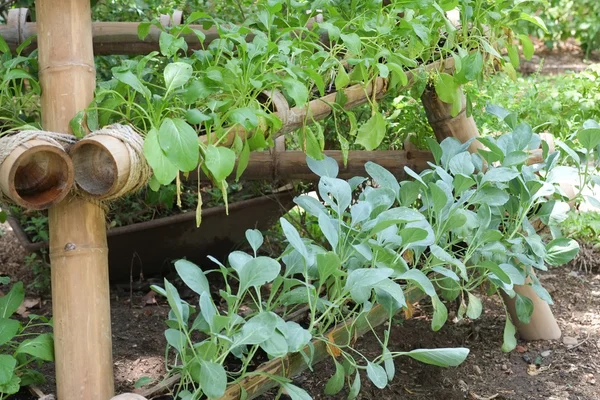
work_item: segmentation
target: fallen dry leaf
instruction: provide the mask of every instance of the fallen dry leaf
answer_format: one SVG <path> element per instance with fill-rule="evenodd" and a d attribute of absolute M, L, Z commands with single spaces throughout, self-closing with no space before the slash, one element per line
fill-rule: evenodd
<path fill-rule="evenodd" d="M 406 320 L 412 319 L 414 312 L 414 307 L 412 304 L 408 303 L 406 308 L 403 309 L 404 317 L 405 321 Z"/>
<path fill-rule="evenodd" d="M 153 291 L 149 291 L 145 296 L 143 296 L 141 304 L 142 306 L 149 305 L 156 305 L 157 303 L 156 297 L 157 293 Z"/>
<path fill-rule="evenodd" d="M 516 351 L 519 353 L 524 353 L 529 349 L 526 346 L 518 345 L 516 347 Z"/>
<path fill-rule="evenodd" d="M 538 367 L 534 364 L 529 364 L 527 370 L 527 374 L 531 376 L 536 376 L 549 369 L 549 366 Z"/>
<path fill-rule="evenodd" d="M 332 332 L 331 334 L 331 332 L 327 335 L 329 343 L 327 343 L 327 352 L 332 356 L 335 358 L 339 357 L 341 355 L 341 351 L 339 347 L 335 346 L 335 339 Z"/>
<path fill-rule="evenodd" d="M 28 310 L 36 306 L 39 306 L 41 302 L 41 298 L 25 298 L 21 305 L 19 307 L 16 312 L 19 315 L 24 318 L 28 317 L 29 313 Z"/>

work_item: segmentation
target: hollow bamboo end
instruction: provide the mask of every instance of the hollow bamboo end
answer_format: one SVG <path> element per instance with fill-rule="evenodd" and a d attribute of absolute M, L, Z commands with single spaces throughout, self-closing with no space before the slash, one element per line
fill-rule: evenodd
<path fill-rule="evenodd" d="M 63 150 L 42 140 L 31 140 L 13 150 L 0 167 L 0 188 L 3 194 L 12 200 L 15 204 L 28 209 L 46 209 L 59 202 L 67 196 L 74 182 L 74 169 L 71 160 Z"/>
<path fill-rule="evenodd" d="M 72 147 L 70 152 L 75 170 L 75 181 L 80 189 L 94 198 L 101 199 L 114 195 L 122 190 L 127 181 L 131 167 L 129 153 L 125 144 L 115 137 L 104 135 L 97 135 L 92 137 L 81 140 Z"/>

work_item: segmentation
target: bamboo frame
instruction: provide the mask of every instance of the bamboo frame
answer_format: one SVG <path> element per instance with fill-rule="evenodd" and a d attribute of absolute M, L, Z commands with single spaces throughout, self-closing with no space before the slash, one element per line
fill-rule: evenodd
<path fill-rule="evenodd" d="M 49 209 L 51 277 L 54 324 L 54 341 L 56 365 L 57 398 L 71 400 L 106 400 L 114 395 L 110 309 L 105 214 L 101 207 L 77 197 L 71 197 Z M 95 72 L 92 45 L 91 12 L 89 0 L 36 0 L 39 54 L 40 78 L 42 89 L 42 120 L 46 130 L 57 132 L 69 132 L 69 120 L 78 112 L 86 108 L 93 98 L 95 86 Z"/>
<path fill-rule="evenodd" d="M 92 22 L 93 50 L 95 55 L 145 55 L 151 52 L 160 50 L 159 43 L 160 30 L 156 27 L 152 26 L 148 35 L 143 41 L 138 37 L 138 28 L 141 22 Z M 27 40 L 34 37 L 32 44 L 25 49 L 24 54 L 28 54 L 37 47 L 39 41 L 34 38 L 38 35 L 39 27 L 37 23 L 29 21 L 28 16 L 29 12 L 27 8 L 9 9 L 7 24 L 0 25 L 0 34 L 5 40 L 10 49 L 14 51 Z M 219 37 L 218 30 L 214 26 L 209 29 L 204 29 L 202 25 L 189 25 L 191 29 L 202 32 L 206 37 L 202 43 L 195 33 L 182 34 L 190 50 L 199 50 L 206 46 Z M 184 16 L 181 11 L 175 9 L 173 18 L 167 15 L 162 15 L 158 18 L 163 26 L 171 26 L 181 24 Z M 306 27 L 311 30 L 315 21 L 323 21 L 319 16 L 309 20 Z M 248 42 L 252 40 L 254 35 L 250 33 L 247 37 Z"/>
<path fill-rule="evenodd" d="M 516 327 L 521 337 L 527 340 L 553 340 L 561 337 L 561 332 L 549 306 L 546 302 L 539 298 L 530 285 L 514 285 L 515 292 L 530 298 L 534 304 L 534 310 L 529 324 L 522 324 L 518 319 L 513 301 L 504 292 L 502 295 L 512 320 Z M 428 119 L 439 141 L 447 137 L 455 137 L 463 142 L 480 135 L 472 117 L 467 117 L 463 110 L 457 117 L 452 117 L 450 111 L 452 106 L 441 101 L 432 88 L 428 88 L 421 98 L 426 111 Z M 469 146 L 469 151 L 475 152 L 484 146 L 476 140 Z M 528 163 L 532 163 L 541 158 L 541 154 L 533 153 Z M 465 100 L 463 95 L 463 105 Z"/>
<path fill-rule="evenodd" d="M 0 191 L 18 205 L 27 209 L 34 209 L 38 210 L 45 209 L 63 200 L 68 194 L 73 184 L 74 176 L 73 164 L 63 149 L 43 140 L 35 139 L 27 142 L 15 148 L 0 166 Z"/>

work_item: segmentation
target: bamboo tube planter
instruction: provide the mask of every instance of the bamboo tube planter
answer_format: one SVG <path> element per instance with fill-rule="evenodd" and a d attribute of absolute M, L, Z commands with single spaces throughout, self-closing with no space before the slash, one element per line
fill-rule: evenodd
<path fill-rule="evenodd" d="M 51 277 L 54 326 L 54 342 L 56 366 L 57 397 L 61 399 L 78 400 L 106 400 L 114 395 L 110 309 L 105 213 L 99 205 L 90 203 L 79 197 L 70 197 L 49 209 Z M 91 12 L 89 0 L 36 0 L 40 77 L 42 89 L 42 119 L 46 130 L 57 132 L 69 132 L 69 122 L 74 115 L 88 106 L 93 98 L 95 86 L 95 73 L 92 44 Z"/>
<path fill-rule="evenodd" d="M 455 117 L 451 116 L 451 105 L 441 101 L 432 88 L 427 88 L 422 97 L 422 101 L 429 121 L 439 142 L 447 137 L 455 137 L 463 143 L 472 138 L 480 136 L 477 127 L 472 117 L 467 118 L 464 108 L 465 100 L 463 94 L 463 110 Z M 552 340 L 561 337 L 561 332 L 548 304 L 540 298 L 529 285 L 514 285 L 514 291 L 531 299 L 534 304 L 534 310 L 529 324 L 520 323 L 516 313 L 514 302 L 505 293 L 501 294 L 505 300 L 509 314 L 521 337 L 527 340 Z M 470 144 L 469 151 L 474 152 L 485 147 L 476 140 Z M 534 153 L 530 157 L 529 165 L 541 159 L 541 154 Z"/>
<path fill-rule="evenodd" d="M 125 144 L 115 137 L 104 135 L 100 135 L 84 139 L 75 144 L 71 151 L 73 162 L 76 167 L 75 180 L 78 186 L 88 194 L 93 197 L 99 198 L 108 197 L 119 192 L 126 183 L 129 176 L 131 167 L 129 153 Z"/>
<path fill-rule="evenodd" d="M 62 148 L 43 140 L 34 139 L 20 145 L 12 151 L 0 166 L 0 191 L 17 205 L 29 209 L 46 209 L 65 198 L 73 185 L 74 173 L 72 161 Z"/>

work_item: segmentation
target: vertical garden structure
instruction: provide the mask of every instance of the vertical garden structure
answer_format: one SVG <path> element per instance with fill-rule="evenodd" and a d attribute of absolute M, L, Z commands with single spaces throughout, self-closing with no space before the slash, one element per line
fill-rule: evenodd
<path fill-rule="evenodd" d="M 113 396 L 112 348 L 105 215 L 101 206 L 75 196 L 70 196 L 49 210 L 50 240 L 50 256 L 52 268 L 52 286 L 56 364 L 57 395 L 59 399 L 105 400 Z M 91 9 L 89 0 L 36 0 L 40 79 L 43 88 L 42 105 L 42 118 L 45 131 L 69 132 L 69 122 L 76 113 L 88 106 L 94 96 L 95 82 L 95 72 L 92 43 Z"/>

